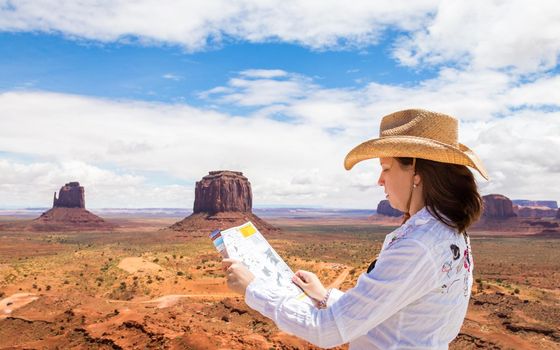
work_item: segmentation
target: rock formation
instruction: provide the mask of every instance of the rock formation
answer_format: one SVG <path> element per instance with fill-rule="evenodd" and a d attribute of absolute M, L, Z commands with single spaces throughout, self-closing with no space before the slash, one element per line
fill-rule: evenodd
<path fill-rule="evenodd" d="M 517 199 L 519 200 L 512 200 L 513 204 L 516 205 L 524 207 L 546 207 L 552 209 L 558 209 L 558 206 L 557 201 L 553 200 L 521 200 Z"/>
<path fill-rule="evenodd" d="M 252 196 L 250 184 L 247 178 L 241 172 L 227 171 L 211 171 L 208 175 L 203 177 L 201 181 L 196 182 L 195 193 L 195 198 L 193 210 L 194 213 L 207 212 L 207 213 L 230 212 L 251 212 L 252 208 Z"/>
<path fill-rule="evenodd" d="M 483 196 L 484 206 L 483 217 L 491 219 L 505 219 L 513 217 L 517 217 L 513 210 L 513 205 L 511 200 L 505 196 L 498 194 L 491 194 L 489 195 Z"/>
<path fill-rule="evenodd" d="M 60 188 L 58 199 L 55 191 L 53 202 L 53 208 L 41 214 L 41 216 L 33 220 L 30 225 L 30 229 L 37 231 L 54 230 L 101 230 L 112 229 L 115 225 L 109 223 L 100 217 L 92 213 L 85 209 L 85 194 L 84 187 L 80 186 L 79 182 L 69 182 Z"/>
<path fill-rule="evenodd" d="M 66 184 L 60 189 L 58 199 L 55 191 L 54 195 L 53 204 L 53 208 L 85 208 L 85 202 L 84 187 L 79 185 L 79 182 L 71 182 Z"/>
<path fill-rule="evenodd" d="M 247 178 L 240 172 L 222 170 L 224 171 L 212 171 L 196 183 L 193 210 L 193 214 L 169 227 L 174 230 L 188 232 L 192 235 L 204 236 L 216 229 L 225 229 L 251 221 L 263 233 L 273 233 L 279 230 L 252 213 L 252 197 L 251 186 Z"/>
<path fill-rule="evenodd" d="M 541 207 L 527 206 L 518 206 L 516 209 L 514 205 L 514 210 L 519 217 L 529 218 L 533 218 L 556 217 L 558 209 L 552 209 L 548 207 L 540 206 Z"/>
<path fill-rule="evenodd" d="M 534 208 L 514 206 L 511 200 L 505 196 L 499 194 L 483 195 L 484 205 L 483 217 L 471 227 L 471 230 L 479 231 L 483 231 L 487 234 L 491 234 L 497 232 L 510 232 L 518 234 L 539 234 L 547 230 L 553 230 L 558 227 L 556 223 L 551 223 L 550 219 L 542 219 L 542 216 L 526 217 L 522 217 L 522 215 L 538 215 Z M 543 210 L 549 210 L 547 207 Z"/>
<path fill-rule="evenodd" d="M 557 212 L 556 217 L 558 219 L 560 219 L 560 207 Z"/>
<path fill-rule="evenodd" d="M 403 215 L 403 212 L 393 208 L 390 204 L 388 200 L 384 200 L 380 201 L 377 207 L 377 213 L 380 214 L 393 217 L 399 217 Z"/>

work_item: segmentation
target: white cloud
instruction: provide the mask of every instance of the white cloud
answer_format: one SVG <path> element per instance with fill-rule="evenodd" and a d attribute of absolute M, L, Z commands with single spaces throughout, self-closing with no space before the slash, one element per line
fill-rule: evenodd
<path fill-rule="evenodd" d="M 510 90 L 508 94 L 508 99 L 513 106 L 537 106 L 558 105 L 560 102 L 560 75 L 553 76 L 545 75 L 530 83 L 522 84 Z"/>
<path fill-rule="evenodd" d="M 234 104 L 248 107 L 273 105 L 278 104 L 287 104 L 310 93 L 318 87 L 313 84 L 310 79 L 300 75 L 290 74 L 277 70 L 253 70 L 241 72 L 239 76 L 229 80 L 227 87 L 221 86 L 201 93 L 199 97 L 211 99 L 217 102 Z"/>
<path fill-rule="evenodd" d="M 471 147 L 480 155 L 494 180 L 490 183 L 480 182 L 484 193 L 497 191 L 516 198 L 526 197 L 560 199 L 560 189 L 552 185 L 558 175 L 560 160 L 556 150 L 560 149 L 560 140 L 556 135 L 560 135 L 560 117 L 556 111 L 559 107 L 558 89 L 553 89 L 559 78 L 555 76 L 542 75 L 531 82 L 517 79 L 506 73 L 488 70 L 473 70 L 443 69 L 437 77 L 413 86 L 402 86 L 373 83 L 362 89 L 326 89 L 307 79 L 295 76 L 288 78 L 297 93 L 289 96 L 278 92 L 270 101 L 277 103 L 257 110 L 253 115 L 260 118 L 277 118 L 278 113 L 297 125 L 306 125 L 329 133 L 332 141 L 337 142 L 344 151 L 360 142 L 378 135 L 378 125 L 382 116 L 394 111 L 407 108 L 424 108 L 451 114 L 461 118 L 460 140 Z M 263 99 L 259 94 L 268 96 L 276 91 L 265 91 L 271 83 L 271 79 L 246 79 L 240 76 L 232 79 L 228 85 L 220 88 L 219 98 L 226 104 L 260 106 L 252 101 Z M 358 190 L 370 189 L 368 195 L 381 197 L 381 191 L 375 188 L 375 162 L 357 165 L 353 175 L 340 178 L 331 177 L 328 181 L 344 181 L 346 189 L 350 188 Z M 297 185 L 304 183 L 308 178 L 301 174 L 284 180 L 284 187 L 292 186 L 293 195 L 297 193 Z M 345 196 L 336 192 L 339 186 L 332 186 L 327 196 Z M 316 186 L 316 194 L 323 192 Z M 282 76 L 281 81 L 286 84 L 286 78 Z M 550 184 L 543 188 L 542 183 Z M 327 152 L 321 152 L 327 158 Z"/>
<path fill-rule="evenodd" d="M 459 1 L 441 1 L 433 19 L 430 23 L 426 23 L 424 28 L 401 38 L 395 46 L 394 56 L 402 63 L 411 66 L 426 64 L 458 63 L 477 69 L 510 69 L 521 74 L 550 69 L 557 65 L 560 52 L 560 4 L 553 0 L 539 1 L 538 6 L 528 6 L 527 2 L 522 0 L 508 1 L 493 0 Z"/>
<path fill-rule="evenodd" d="M 303 194 L 325 192 L 332 178 L 344 173 L 342 162 L 344 150 L 327 132 L 310 126 L 285 124 L 269 119 L 236 117 L 181 105 L 170 105 L 129 101 L 110 101 L 83 97 L 49 93 L 11 93 L 0 94 L 0 111 L 2 126 L 0 130 L 0 149 L 16 158 L 30 156 L 41 161 L 40 166 L 32 162 L 25 166 L 39 169 L 27 179 L 21 177 L 16 166 L 7 166 L 4 175 L 14 179 L 11 183 L 51 190 L 54 185 L 58 187 L 72 179 L 88 184 L 87 193 L 97 193 L 96 187 L 102 196 L 89 205 L 102 206 L 122 206 L 128 202 L 138 206 L 191 206 L 193 198 L 179 194 L 186 192 L 184 187 L 173 188 L 174 183 L 166 179 L 168 204 L 160 203 L 164 200 L 152 194 L 158 189 L 150 189 L 150 183 L 158 180 L 158 174 L 146 179 L 135 177 L 136 173 L 162 173 L 183 183 L 193 184 L 189 188 L 194 189 L 194 182 L 211 170 L 226 169 L 243 171 L 255 187 L 264 189 L 254 192 L 255 203 L 286 203 L 286 197 L 296 202 L 302 196 L 311 204 L 317 200 Z M 289 185 L 296 168 L 304 172 L 310 167 L 318 170 L 324 178 L 295 192 Z M 4 198 L 15 198 L 9 193 L 14 188 L 4 188 L 0 194 Z M 83 164 L 82 172 L 59 164 Z M 50 176 L 47 181 L 41 181 L 43 174 L 61 174 L 57 177 Z M 109 172 L 95 175 L 99 169 Z M 119 197 L 107 188 L 116 189 Z M 125 202 L 125 196 L 130 195 L 131 201 Z M 119 169 L 118 175 L 109 169 Z M 94 181 L 90 178 L 100 178 L 105 180 Z"/>
<path fill-rule="evenodd" d="M 1 187 L 0 196 L 17 200 L 13 193 L 23 194 L 26 185 L 49 192 L 72 179 L 86 183 L 96 206 L 126 206 L 128 196 L 136 206 L 170 206 L 191 207 L 194 182 L 211 170 L 226 169 L 243 171 L 253 185 L 255 204 L 291 204 L 373 208 L 382 197 L 383 190 L 377 186 L 377 161 L 361 162 L 349 173 L 343 170 L 342 161 L 347 151 L 360 142 L 377 136 L 380 117 L 396 110 L 413 107 L 431 109 L 455 115 L 461 119 L 460 140 L 475 150 L 483 160 L 493 181 L 481 184 L 484 193 L 499 192 L 514 198 L 545 199 L 560 199 L 560 188 L 555 185 L 559 174 L 560 119 L 556 76 L 542 75 L 528 81 L 513 78 L 504 71 L 443 69 L 437 77 L 413 86 L 403 86 L 374 83 L 360 89 L 330 89 L 320 86 L 309 77 L 278 71 L 241 72 L 226 85 L 200 95 L 220 100 L 224 107 L 248 106 L 255 109 L 251 114 L 241 117 L 185 105 L 108 100 L 50 93 L 7 92 L 0 95 L 0 150 L 15 157 L 31 157 L 39 161 L 3 163 L 1 183 L 13 185 Z M 279 122 L 283 117 L 290 122 Z"/>
<path fill-rule="evenodd" d="M 249 78 L 274 78 L 285 77 L 289 75 L 286 71 L 277 69 L 249 69 L 251 70 L 247 70 L 240 72 L 240 75 Z"/>
<path fill-rule="evenodd" d="M 301 44 L 316 49 L 367 45 L 376 42 L 384 29 L 391 25 L 407 30 L 418 28 L 429 12 L 435 10 L 436 2 L 428 0 L 411 2 L 405 1 L 356 1 L 343 3 L 334 0 L 312 1 L 232 1 L 216 0 L 203 2 L 175 1 L 162 2 L 151 0 L 129 1 L 65 1 L 45 0 L 41 1 L 23 0 L 15 2 L 5 0 L 0 3 L 0 29 L 12 31 L 32 31 L 61 32 L 69 36 L 105 41 L 124 41 L 131 36 L 138 37 L 142 42 L 151 43 L 163 42 L 182 45 L 189 50 L 198 50 L 220 42 L 226 37 L 254 42 L 273 41 L 283 41 Z"/>
<path fill-rule="evenodd" d="M 179 81 L 183 79 L 181 76 L 175 74 L 169 73 L 167 73 L 163 75 L 162 78 L 170 80 Z"/>
<path fill-rule="evenodd" d="M 188 207 L 192 204 L 194 188 L 172 184 L 157 186 L 151 185 L 145 177 L 128 173 L 123 174 L 79 161 L 46 161 L 25 163 L 20 161 L 0 159 L 0 193 L 3 200 L 2 206 L 19 207 L 48 207 L 52 205 L 53 194 L 59 190 L 61 186 L 70 181 L 79 181 L 81 185 L 85 187 L 86 208 L 96 208 L 108 206 L 115 207 L 135 207 L 138 203 L 142 203 L 146 206 L 181 207 Z"/>
<path fill-rule="evenodd" d="M 556 66 L 560 52 L 560 6 L 556 0 L 540 0 L 537 6 L 528 6 L 524 0 L 506 1 L 493 0 L 459 1 L 455 0 L 391 1 L 362 1 L 342 2 L 333 0 L 313 1 L 235 1 L 215 0 L 202 3 L 176 0 L 163 3 L 152 0 L 88 1 L 22 0 L 18 1 L 0 0 L 0 31 L 39 31 L 61 33 L 73 38 L 82 38 L 107 42 L 119 41 L 124 43 L 134 40 L 150 45 L 167 44 L 180 45 L 189 51 L 203 50 L 230 41 L 266 42 L 273 41 L 294 43 L 318 50 L 363 47 L 377 43 L 387 30 L 396 31 L 393 54 L 402 64 L 422 69 L 424 65 L 457 64 L 477 70 L 490 69 L 507 69 L 523 74 L 550 69 Z"/>

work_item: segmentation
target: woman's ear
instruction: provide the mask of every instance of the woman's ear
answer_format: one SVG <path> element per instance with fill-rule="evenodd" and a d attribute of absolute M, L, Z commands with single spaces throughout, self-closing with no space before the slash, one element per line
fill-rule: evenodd
<path fill-rule="evenodd" d="M 413 177 L 413 183 L 418 186 L 419 185 L 422 183 L 422 180 L 419 174 L 416 173 Z"/>

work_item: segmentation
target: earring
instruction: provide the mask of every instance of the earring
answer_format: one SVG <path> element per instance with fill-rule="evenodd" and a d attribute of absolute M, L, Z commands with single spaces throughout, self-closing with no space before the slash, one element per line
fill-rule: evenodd
<path fill-rule="evenodd" d="M 417 188 L 417 184 L 413 184 L 413 188 Z"/>

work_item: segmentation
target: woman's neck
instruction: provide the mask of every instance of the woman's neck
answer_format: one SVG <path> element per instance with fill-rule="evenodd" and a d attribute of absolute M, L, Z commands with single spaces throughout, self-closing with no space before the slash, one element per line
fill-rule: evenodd
<path fill-rule="evenodd" d="M 422 209 L 425 205 L 425 203 L 422 197 L 422 189 L 420 185 L 419 187 L 415 188 L 412 197 L 410 205 L 409 212 L 410 216 L 412 216 Z"/>

